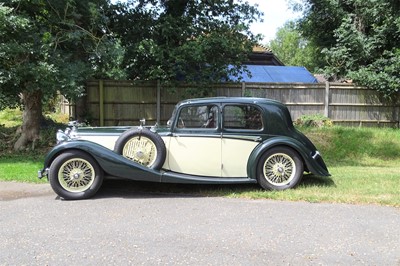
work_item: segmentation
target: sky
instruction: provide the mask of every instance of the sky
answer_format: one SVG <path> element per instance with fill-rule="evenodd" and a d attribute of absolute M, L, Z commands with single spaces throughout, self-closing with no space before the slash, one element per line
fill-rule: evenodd
<path fill-rule="evenodd" d="M 263 20 L 265 20 L 261 23 L 252 24 L 251 31 L 255 34 L 262 34 L 264 37 L 262 44 L 266 44 L 270 41 L 275 38 L 276 33 L 278 29 L 284 25 L 286 21 L 292 20 L 299 17 L 301 13 L 295 13 L 290 10 L 286 0 L 245 0 L 252 4 L 259 4 L 259 10 L 264 13 Z"/>

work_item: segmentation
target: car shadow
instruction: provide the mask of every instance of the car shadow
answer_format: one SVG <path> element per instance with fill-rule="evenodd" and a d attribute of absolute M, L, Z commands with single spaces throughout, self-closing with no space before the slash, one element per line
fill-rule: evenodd
<path fill-rule="evenodd" d="M 336 185 L 333 180 L 329 177 L 326 177 L 316 176 L 312 174 L 305 174 L 303 177 L 302 181 L 300 182 L 299 186 L 304 187 L 336 187 Z"/>
<path fill-rule="evenodd" d="M 179 184 L 138 181 L 120 179 L 106 179 L 100 189 L 92 199 L 107 198 L 149 198 L 160 197 L 164 198 L 166 197 L 170 198 L 181 197 L 203 197 L 210 196 L 204 192 L 214 189 L 216 185 Z"/>
<path fill-rule="evenodd" d="M 118 179 L 105 179 L 102 186 L 93 199 L 110 198 L 136 198 L 161 197 L 176 198 L 199 197 L 217 197 L 242 194 L 251 192 L 264 191 L 258 184 L 186 184 L 164 183 L 137 181 Z M 336 186 L 332 178 L 315 176 L 311 174 L 306 174 L 299 185 L 299 187 L 327 187 Z"/>

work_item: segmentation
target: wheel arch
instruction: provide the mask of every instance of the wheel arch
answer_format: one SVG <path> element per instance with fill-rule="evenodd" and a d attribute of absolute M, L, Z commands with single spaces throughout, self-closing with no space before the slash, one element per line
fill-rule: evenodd
<path fill-rule="evenodd" d="M 103 172 L 107 172 L 105 170 L 100 163 L 97 157 L 95 156 L 87 150 L 82 148 L 72 147 L 67 147 L 69 148 L 57 149 L 53 149 L 51 153 L 46 157 L 44 165 L 45 168 L 49 168 L 55 159 L 59 156 L 64 153 L 78 151 L 83 153 L 90 157 L 96 162 Z"/>
<path fill-rule="evenodd" d="M 82 140 L 72 140 L 55 146 L 47 155 L 45 159 L 44 168 L 45 169 L 49 168 L 52 162 L 61 154 L 67 151 L 72 151 L 74 150 L 86 153 L 93 158 L 105 175 L 109 175 L 124 178 L 135 180 L 151 181 L 155 181 L 159 182 L 161 179 L 161 172 L 157 170 L 151 169 L 130 160 L 105 147 L 93 142 Z"/>
<path fill-rule="evenodd" d="M 104 163 L 105 154 L 104 153 L 105 151 L 113 153 L 112 151 L 96 143 L 88 141 L 82 140 L 74 140 L 72 141 L 65 142 L 54 147 L 46 156 L 44 163 L 44 169 L 49 168 L 54 160 L 60 155 L 66 152 L 77 151 L 83 152 L 89 156 L 98 164 L 100 168 L 104 173 L 109 173 L 108 169 Z"/>
<path fill-rule="evenodd" d="M 307 160 L 307 152 L 311 154 L 311 151 L 308 152 L 302 144 L 296 140 L 285 137 L 277 137 L 275 138 L 269 139 L 259 144 L 252 152 L 249 157 L 247 165 L 247 173 L 249 178 L 253 179 L 257 179 L 257 166 L 261 156 L 267 151 L 272 148 L 279 147 L 285 147 L 291 149 L 298 154 L 302 161 L 304 166 L 304 171 L 309 171 L 309 164 Z"/>

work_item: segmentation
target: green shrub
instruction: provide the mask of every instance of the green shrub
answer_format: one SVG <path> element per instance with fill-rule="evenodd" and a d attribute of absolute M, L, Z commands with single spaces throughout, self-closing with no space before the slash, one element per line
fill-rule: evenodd
<path fill-rule="evenodd" d="M 294 125 L 301 127 L 314 127 L 318 128 L 323 127 L 331 127 L 333 124 L 332 120 L 320 114 L 317 114 L 313 115 L 304 115 L 294 121 Z"/>

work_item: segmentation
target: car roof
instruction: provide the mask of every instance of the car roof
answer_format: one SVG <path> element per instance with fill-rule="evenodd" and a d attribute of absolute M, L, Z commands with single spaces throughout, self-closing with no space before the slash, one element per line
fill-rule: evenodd
<path fill-rule="evenodd" d="M 284 106 L 282 103 L 275 100 L 270 99 L 266 98 L 248 97 L 207 97 L 205 98 L 197 98 L 187 99 L 182 101 L 178 103 L 178 105 L 195 104 L 200 104 L 221 103 L 241 103 L 250 104 L 263 105 L 267 105 Z"/>

